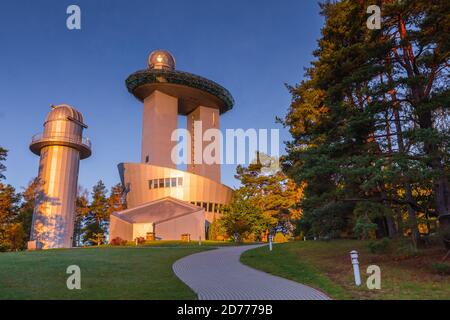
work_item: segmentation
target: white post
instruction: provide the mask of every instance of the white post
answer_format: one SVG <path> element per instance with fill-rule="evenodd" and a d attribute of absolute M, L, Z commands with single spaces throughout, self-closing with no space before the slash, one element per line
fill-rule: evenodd
<path fill-rule="evenodd" d="M 350 252 L 351 260 L 353 267 L 355 282 L 356 286 L 360 286 L 361 285 L 361 281 L 359 265 L 358 258 L 358 252 L 355 250 L 354 250 Z"/>
<path fill-rule="evenodd" d="M 272 251 L 272 237 L 270 234 L 269 239 L 269 250 Z"/>

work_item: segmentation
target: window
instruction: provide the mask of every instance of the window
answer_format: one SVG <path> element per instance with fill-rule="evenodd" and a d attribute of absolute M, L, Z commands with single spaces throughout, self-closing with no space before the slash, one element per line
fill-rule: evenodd
<path fill-rule="evenodd" d="M 147 155 L 145 159 L 145 162 L 148 163 L 149 161 L 149 156 Z"/>
<path fill-rule="evenodd" d="M 172 179 L 168 178 L 165 178 L 165 187 L 168 188 L 170 187 L 170 180 Z"/>
<path fill-rule="evenodd" d="M 176 184 L 177 181 L 177 178 L 171 178 L 171 187 L 176 187 L 177 186 L 177 182 Z"/>
<path fill-rule="evenodd" d="M 193 201 L 189 202 L 193 205 L 195 205 L 197 204 Z"/>
<path fill-rule="evenodd" d="M 180 177 L 178 179 L 178 186 L 182 186 L 183 184 L 183 179 L 184 178 Z"/>
<path fill-rule="evenodd" d="M 213 204 L 212 203 L 208 203 L 208 210 L 206 211 L 210 212 L 213 212 Z"/>
<path fill-rule="evenodd" d="M 203 202 L 203 207 L 206 212 L 207 210 L 207 203 L 205 202 Z"/>
<path fill-rule="evenodd" d="M 148 182 L 149 186 L 149 189 L 152 189 L 153 180 L 149 180 Z"/>
<path fill-rule="evenodd" d="M 202 206 L 201 203 L 201 202 L 197 202 L 196 204 L 199 208 L 200 207 Z"/>
<path fill-rule="evenodd" d="M 164 179 L 162 178 L 160 179 L 159 180 L 159 188 L 164 188 Z"/>
<path fill-rule="evenodd" d="M 154 179 L 153 186 L 153 188 L 156 188 L 154 189 L 158 188 L 158 179 Z"/>

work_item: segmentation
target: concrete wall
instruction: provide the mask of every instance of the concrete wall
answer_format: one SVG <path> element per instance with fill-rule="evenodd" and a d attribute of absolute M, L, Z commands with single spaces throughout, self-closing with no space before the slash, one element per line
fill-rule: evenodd
<path fill-rule="evenodd" d="M 205 224 L 204 211 L 200 210 L 194 213 L 176 218 L 165 222 L 155 224 L 155 233 L 156 239 L 161 240 L 181 240 L 181 235 L 184 234 L 189 233 L 192 241 L 198 241 L 200 236 L 203 241 L 205 238 Z"/>
<path fill-rule="evenodd" d="M 110 241 L 114 238 L 119 237 L 122 239 L 130 241 L 134 240 L 133 235 L 133 225 L 116 217 L 112 214 L 110 217 L 110 235 L 109 239 Z"/>
<path fill-rule="evenodd" d="M 151 95 L 144 100 L 144 109 L 143 120 L 142 139 L 141 162 L 167 167 L 176 168 L 176 164 L 171 161 L 171 152 L 177 143 L 171 141 L 172 132 L 177 128 L 178 106 L 178 99 L 169 95 L 163 93 L 159 91 L 154 91 Z"/>
<path fill-rule="evenodd" d="M 146 238 L 147 233 L 149 232 L 153 232 L 153 223 L 134 223 L 133 226 L 133 236 L 132 238 L 133 240 L 137 238 L 137 237 L 141 237 Z"/>
<path fill-rule="evenodd" d="M 215 139 L 218 137 L 207 137 L 211 141 L 203 141 L 204 133 L 209 129 L 220 129 L 220 118 L 218 109 L 209 107 L 199 106 L 194 111 L 187 115 L 187 128 L 191 136 L 191 141 L 188 142 L 188 148 L 191 152 L 191 164 L 188 164 L 186 171 L 209 178 L 220 183 L 221 177 L 220 156 L 222 145 L 222 141 Z M 205 163 L 203 154 L 214 155 L 215 163 Z M 194 129 L 194 123 L 200 121 L 201 121 L 201 127 L 197 125 L 197 129 Z"/>

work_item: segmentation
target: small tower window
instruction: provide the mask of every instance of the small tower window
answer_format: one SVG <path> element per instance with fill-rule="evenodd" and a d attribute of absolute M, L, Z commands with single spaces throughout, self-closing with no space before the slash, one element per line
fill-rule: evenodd
<path fill-rule="evenodd" d="M 153 188 L 156 188 L 154 189 L 158 188 L 158 179 L 154 179 L 153 182 L 154 180 L 153 184 Z"/>
<path fill-rule="evenodd" d="M 168 188 L 170 187 L 170 178 L 165 178 L 165 187 Z"/>
<path fill-rule="evenodd" d="M 177 178 L 171 178 L 171 187 L 176 187 L 177 185 Z"/>
<path fill-rule="evenodd" d="M 149 189 L 152 189 L 153 180 L 150 180 L 148 181 L 149 185 Z"/>
<path fill-rule="evenodd" d="M 159 180 L 159 188 L 164 188 L 164 179 L 162 178 L 160 179 Z"/>

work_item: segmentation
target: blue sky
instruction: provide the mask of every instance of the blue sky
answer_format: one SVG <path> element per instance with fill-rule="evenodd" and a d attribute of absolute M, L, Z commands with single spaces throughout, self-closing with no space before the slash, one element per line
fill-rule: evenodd
<path fill-rule="evenodd" d="M 32 135 L 42 131 L 43 122 L 51 104 L 69 103 L 82 112 L 89 127 L 84 133 L 93 141 L 93 155 L 80 163 L 79 184 L 89 189 L 101 178 L 108 187 L 120 181 L 116 165 L 121 162 L 140 162 L 142 106 L 125 88 L 124 81 L 131 72 L 145 68 L 148 54 L 154 49 L 163 48 L 169 50 L 177 59 L 177 69 L 198 74 L 220 83 L 232 93 L 236 102 L 233 110 L 222 116 L 221 128 L 279 128 L 281 141 L 289 139 L 289 133 L 274 121 L 275 117 L 285 115 L 290 102 L 290 96 L 284 85 L 298 83 L 312 58 L 311 54 L 316 46 L 322 22 L 316 0 L 229 0 L 225 1 L 196 0 L 163 1 L 143 0 L 33 1 L 15 1 L 2 1 L 0 13 L 0 146 L 9 149 L 6 177 L 8 182 L 20 190 L 37 174 L 39 159 L 27 149 Z M 79 5 L 82 13 L 81 30 L 67 30 L 66 25 L 66 8 L 71 4 Z M 235 166 L 225 164 L 222 168 L 222 183 L 236 187 L 239 183 L 234 178 Z"/>

